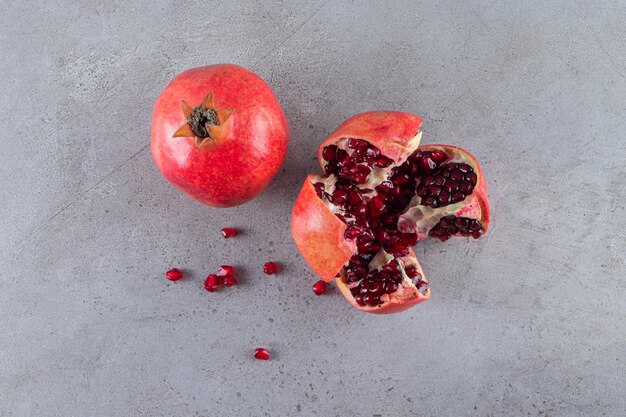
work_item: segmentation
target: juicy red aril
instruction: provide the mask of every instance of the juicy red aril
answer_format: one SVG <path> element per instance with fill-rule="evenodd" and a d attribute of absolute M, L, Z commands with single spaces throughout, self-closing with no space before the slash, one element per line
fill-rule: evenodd
<path fill-rule="evenodd" d="M 377 197 L 372 197 L 368 205 L 369 213 L 370 217 L 376 217 L 380 215 L 384 210 L 384 203 Z"/>
<path fill-rule="evenodd" d="M 326 146 L 323 150 L 323 157 L 326 161 L 331 162 L 335 160 L 336 159 L 337 151 L 338 147 L 334 145 Z"/>
<path fill-rule="evenodd" d="M 337 189 L 339 190 L 335 190 L 332 195 L 331 200 L 335 205 L 341 206 L 345 203 L 347 199 L 347 195 L 348 195 L 346 191 Z"/>
<path fill-rule="evenodd" d="M 220 230 L 224 238 L 230 238 L 235 236 L 238 234 L 238 230 L 234 228 L 231 228 L 227 227 Z"/>
<path fill-rule="evenodd" d="M 318 182 L 313 184 L 315 191 L 319 198 L 322 198 L 325 188 L 324 184 L 322 182 Z"/>
<path fill-rule="evenodd" d="M 385 285 L 383 281 L 374 281 L 369 285 L 368 289 L 369 293 L 373 295 L 378 296 L 382 295 L 385 291 Z"/>
<path fill-rule="evenodd" d="M 263 271 L 264 273 L 269 275 L 276 274 L 278 271 L 278 265 L 274 262 L 270 262 L 272 261 L 265 263 L 263 267 Z"/>
<path fill-rule="evenodd" d="M 183 274 L 182 271 L 176 268 L 173 268 L 166 272 L 166 278 L 172 281 L 176 281 L 179 280 L 183 278 Z"/>
<path fill-rule="evenodd" d="M 440 164 L 444 162 L 447 158 L 447 156 L 444 152 L 440 151 L 434 151 L 430 153 L 430 157 L 436 164 Z"/>
<path fill-rule="evenodd" d="M 230 287 L 236 285 L 237 283 L 237 282 L 234 276 L 231 275 L 227 275 L 223 277 L 222 282 L 226 287 Z"/>
<path fill-rule="evenodd" d="M 370 146 L 368 142 L 361 139 L 350 138 L 348 141 L 348 147 L 352 149 L 366 148 Z"/>
<path fill-rule="evenodd" d="M 205 280 L 204 285 L 204 287 L 207 291 L 212 292 L 216 292 L 220 285 L 220 278 L 215 274 L 210 274 Z"/>
<path fill-rule="evenodd" d="M 368 295 L 364 295 L 363 300 L 365 303 L 367 305 L 372 307 L 377 305 L 381 303 L 380 297 L 370 294 L 366 294 Z"/>
<path fill-rule="evenodd" d="M 429 236 L 438 238 L 443 241 L 447 240 L 452 236 L 456 235 L 467 236 L 471 236 L 476 239 L 481 237 L 483 231 L 482 226 L 478 220 L 464 217 L 456 217 L 452 215 L 442 218 L 429 232 Z"/>
<path fill-rule="evenodd" d="M 429 172 L 433 170 L 436 166 L 437 164 L 429 157 L 425 156 L 420 159 L 420 167 L 423 173 L 424 172 Z"/>
<path fill-rule="evenodd" d="M 270 359 L 270 355 L 269 351 L 264 348 L 256 348 L 254 352 L 254 356 L 256 359 L 263 360 L 268 360 Z"/>
<path fill-rule="evenodd" d="M 234 269 L 232 266 L 228 265 L 222 265 L 218 271 L 217 274 L 218 276 L 222 276 L 233 275 L 234 273 Z"/>
<path fill-rule="evenodd" d="M 381 168 L 385 168 L 389 166 L 393 163 L 393 160 L 384 156 L 379 156 L 374 160 L 373 165 L 374 167 Z"/>
<path fill-rule="evenodd" d="M 352 240 L 362 235 L 363 231 L 359 228 L 353 225 L 349 225 L 346 229 L 344 233 L 344 237 L 349 240 Z"/>
<path fill-rule="evenodd" d="M 318 280 L 313 286 L 313 291 L 316 295 L 320 295 L 324 293 L 326 289 L 326 282 L 322 280 Z"/>
<path fill-rule="evenodd" d="M 355 300 L 359 306 L 365 306 L 365 301 L 363 300 L 363 296 L 362 294 L 358 294 L 354 296 Z"/>
<path fill-rule="evenodd" d="M 417 277 L 419 274 L 418 270 L 417 269 L 414 265 L 409 265 L 405 267 L 405 272 L 408 277 L 412 279 L 413 278 Z"/>

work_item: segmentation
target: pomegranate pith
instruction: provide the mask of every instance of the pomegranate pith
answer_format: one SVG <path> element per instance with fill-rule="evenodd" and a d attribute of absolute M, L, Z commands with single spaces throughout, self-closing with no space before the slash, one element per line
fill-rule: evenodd
<path fill-rule="evenodd" d="M 166 276 L 169 280 L 174 281 L 175 281 L 179 280 L 183 278 L 183 274 L 182 271 L 177 268 L 173 268 L 166 272 Z"/>
<path fill-rule="evenodd" d="M 263 269 L 264 273 L 268 275 L 276 274 L 278 271 L 278 265 L 274 262 L 271 261 L 264 264 Z"/>
<path fill-rule="evenodd" d="M 257 359 L 262 360 L 268 360 L 270 359 L 270 355 L 269 351 L 264 348 L 256 348 L 254 353 L 254 357 Z"/>
<path fill-rule="evenodd" d="M 227 227 L 220 230 L 224 238 L 229 238 L 237 236 L 238 232 L 238 230 L 234 228 L 231 228 Z"/>
<path fill-rule="evenodd" d="M 450 145 L 428 145 L 419 147 L 421 118 L 398 112 L 373 112 L 356 116 L 344 123 L 320 146 L 319 157 L 325 176 L 310 175 L 307 179 L 294 208 L 292 227 L 294 238 L 306 261 L 327 281 L 334 278 L 342 294 L 356 307 L 366 311 L 380 313 L 401 311 L 428 298 L 430 294 L 429 286 L 420 265 L 411 249 L 418 241 L 430 236 L 445 240 L 452 236 L 480 237 L 487 231 L 489 212 L 484 178 L 476 159 L 466 151 Z"/>

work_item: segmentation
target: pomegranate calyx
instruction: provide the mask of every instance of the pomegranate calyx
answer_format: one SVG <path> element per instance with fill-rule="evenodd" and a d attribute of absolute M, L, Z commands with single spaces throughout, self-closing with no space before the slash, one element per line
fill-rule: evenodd
<path fill-rule="evenodd" d="M 192 131 L 200 138 L 210 138 L 208 130 L 208 126 L 213 125 L 218 125 L 218 120 L 217 113 L 214 109 L 205 107 L 201 105 L 195 107 L 192 111 L 191 115 L 188 117 L 187 122 L 191 127 Z"/>
<path fill-rule="evenodd" d="M 191 107 L 187 102 L 181 100 L 182 111 L 186 121 L 171 137 L 193 137 L 197 148 L 209 142 L 218 138 L 220 130 L 216 127 L 223 125 L 227 121 L 234 111 L 232 108 L 224 109 L 216 109 L 214 102 L 214 95 L 211 90 L 199 105 L 195 107 Z"/>

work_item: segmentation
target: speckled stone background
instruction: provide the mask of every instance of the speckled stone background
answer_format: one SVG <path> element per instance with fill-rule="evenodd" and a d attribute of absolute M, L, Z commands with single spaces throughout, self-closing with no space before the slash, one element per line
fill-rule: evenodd
<path fill-rule="evenodd" d="M 622 1 L 322 1 L 136 2 L 93 0 L 81 2 L 63 1 L 3 2 L 0 17 L 0 267 L 0 416 L 21 416 L 609 416 L 626 416 L 626 269 L 624 264 L 626 184 L 626 3 Z M 334 289 L 322 297 L 313 296 L 311 286 L 316 279 L 294 247 L 289 228 L 291 206 L 307 173 L 317 170 L 314 158 L 318 143 L 349 115 L 371 109 L 397 109 L 417 113 L 425 118 L 423 143 L 449 143 L 468 148 L 479 158 L 487 176 L 493 213 L 491 233 L 482 241 L 423 242 L 415 249 L 432 283 L 432 299 L 402 315 L 378 317 L 353 310 Z M 168 185 L 153 165 L 148 148 L 152 106 L 160 91 L 175 74 L 189 67 L 230 61 L 255 70 L 273 87 L 289 119 L 292 135 L 284 168 L 264 194 L 246 206 L 220 210 L 202 206 Z M 202 279 L 224 262 L 241 270 L 241 286 L 209 295 L 202 287 Z M 184 268 L 188 278 L 174 284 L 164 279 L 163 273 L 174 265 Z M 263 276 L 260 265 L 271 258 L 284 265 L 277 277 Z M 223 241 L 218 230 L 228 224 L 246 231 L 236 239 Z M 255 361 L 250 354 L 256 346 L 267 346 L 273 354 L 270 362 Z"/>

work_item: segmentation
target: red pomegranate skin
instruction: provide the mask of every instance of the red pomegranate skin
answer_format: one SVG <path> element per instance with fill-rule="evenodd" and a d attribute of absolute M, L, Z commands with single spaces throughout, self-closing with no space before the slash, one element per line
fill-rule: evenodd
<path fill-rule="evenodd" d="M 244 68 L 230 64 L 218 64 L 187 70 L 174 78 L 158 97 L 153 113 L 151 137 L 151 150 L 154 161 L 164 177 L 178 188 L 204 204 L 216 207 L 228 207 L 245 203 L 260 194 L 275 176 L 285 158 L 289 136 L 287 120 L 275 96 L 269 86 L 256 74 Z M 192 108 L 198 106 L 211 91 L 214 96 L 214 107 L 215 111 L 232 109 L 232 113 L 216 128 L 213 137 L 198 146 L 194 137 L 172 137 L 187 121 L 180 102 L 185 101 Z"/>

